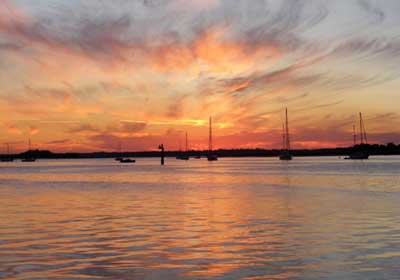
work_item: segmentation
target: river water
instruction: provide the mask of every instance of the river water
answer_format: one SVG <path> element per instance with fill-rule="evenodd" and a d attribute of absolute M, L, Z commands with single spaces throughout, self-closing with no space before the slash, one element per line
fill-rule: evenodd
<path fill-rule="evenodd" d="M 296 158 L 290 163 L 271 158 L 220 159 L 217 163 L 192 159 L 187 162 L 168 158 L 165 166 L 159 166 L 159 159 L 139 159 L 134 165 L 122 165 L 110 159 L 39 161 L 35 163 L 0 163 L 0 279 L 254 279 L 345 279 L 349 280 L 400 279 L 400 157 L 373 157 L 368 161 L 347 161 L 334 157 L 320 158 Z"/>

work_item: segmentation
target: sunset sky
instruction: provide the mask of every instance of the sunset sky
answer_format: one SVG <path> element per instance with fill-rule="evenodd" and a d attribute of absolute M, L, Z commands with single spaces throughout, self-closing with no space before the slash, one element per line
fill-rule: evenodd
<path fill-rule="evenodd" d="M 383 143 L 400 141 L 400 0 L 112 0 L 0 0 L 0 143 L 12 143 L 13 151 L 26 151 L 28 139 L 32 139 L 33 148 L 47 149 L 60 152 L 79 151 L 117 150 L 120 142 L 125 150 L 154 150 L 162 142 L 170 150 L 179 148 L 187 130 L 191 149 L 207 148 L 209 115 L 214 117 L 214 148 L 280 148 L 284 108 L 288 106 L 293 148 L 351 146 L 353 124 L 359 111 L 363 111 L 370 142 Z"/>

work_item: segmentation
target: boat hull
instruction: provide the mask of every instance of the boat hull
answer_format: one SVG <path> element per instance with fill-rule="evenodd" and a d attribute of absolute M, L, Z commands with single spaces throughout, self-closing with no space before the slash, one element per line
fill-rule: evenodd
<path fill-rule="evenodd" d="M 136 161 L 137 160 L 127 159 L 122 159 L 118 161 L 121 163 L 135 163 Z"/>
<path fill-rule="evenodd" d="M 189 160 L 189 156 L 177 156 L 176 159 L 179 160 Z"/>
<path fill-rule="evenodd" d="M 36 162 L 36 159 L 32 158 L 26 158 L 21 160 L 23 162 Z"/>
<path fill-rule="evenodd" d="M 286 152 L 282 153 L 279 157 L 280 160 L 285 161 L 289 161 L 293 159 L 292 155 L 290 153 Z"/>
<path fill-rule="evenodd" d="M 347 160 L 365 160 L 369 159 L 369 156 L 371 156 L 367 153 L 361 152 L 357 152 L 350 155 L 351 156 L 344 158 Z"/>
<path fill-rule="evenodd" d="M 208 155 L 207 158 L 208 161 L 218 161 L 218 157 L 215 155 Z"/>

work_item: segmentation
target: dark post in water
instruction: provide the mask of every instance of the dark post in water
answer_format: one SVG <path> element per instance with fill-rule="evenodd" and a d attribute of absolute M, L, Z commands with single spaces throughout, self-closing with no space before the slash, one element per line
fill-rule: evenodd
<path fill-rule="evenodd" d="M 158 148 L 161 150 L 161 165 L 164 165 L 164 145 L 162 144 L 160 144 Z"/>

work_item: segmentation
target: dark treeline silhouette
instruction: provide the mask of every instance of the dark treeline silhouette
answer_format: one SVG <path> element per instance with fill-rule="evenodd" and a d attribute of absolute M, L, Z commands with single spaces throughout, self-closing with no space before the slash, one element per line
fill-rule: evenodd
<path fill-rule="evenodd" d="M 129 157 L 160 157 L 160 151 L 134 152 L 104 152 L 82 153 L 55 153 L 45 150 L 30 150 L 22 153 L 12 155 L 6 154 L 0 155 L 0 158 L 7 158 L 11 157 L 17 159 L 21 159 L 29 157 L 33 157 L 39 159 L 68 159 L 91 158 L 102 158 Z M 292 150 L 291 153 L 296 157 L 319 156 L 345 156 L 356 150 L 361 148 L 371 155 L 400 155 L 400 144 L 388 143 L 387 145 L 371 144 L 357 145 L 353 147 L 341 148 L 306 149 L 302 149 Z M 213 151 L 219 157 L 278 157 L 282 150 L 277 149 L 269 150 L 263 149 L 218 149 Z M 188 150 L 187 154 L 191 157 L 207 157 L 209 150 L 199 151 Z M 175 157 L 181 154 L 183 152 L 175 151 L 165 151 L 165 157 Z"/>

